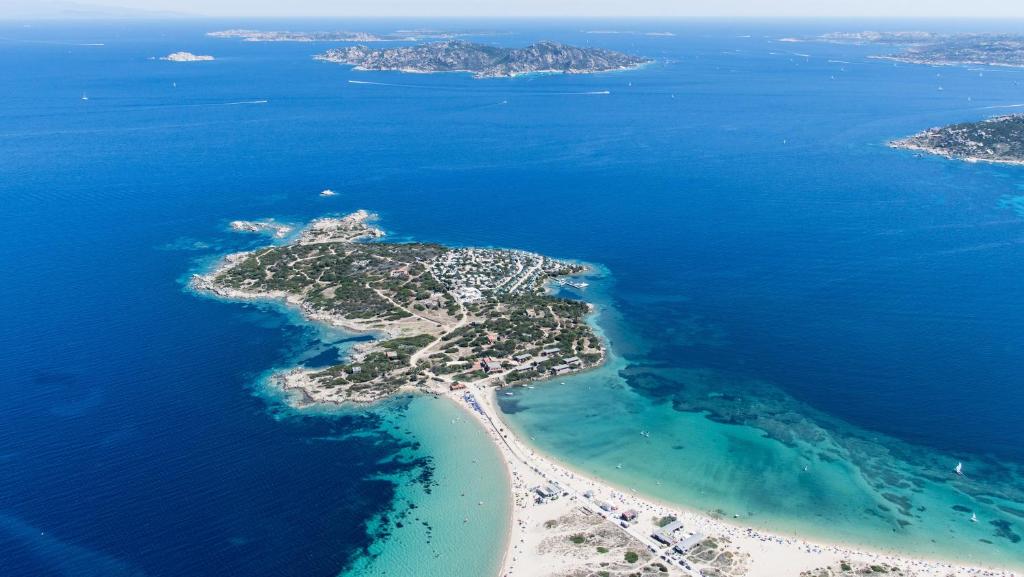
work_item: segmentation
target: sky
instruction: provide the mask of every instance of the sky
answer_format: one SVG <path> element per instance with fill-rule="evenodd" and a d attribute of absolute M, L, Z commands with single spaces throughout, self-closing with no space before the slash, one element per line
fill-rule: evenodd
<path fill-rule="evenodd" d="M 91 11 L 138 15 L 150 11 L 208 16 L 257 17 L 428 17 L 509 18 L 549 17 L 593 18 L 778 17 L 933 18 L 969 17 L 974 18 L 1024 18 L 1024 0 L 627 0 L 278 0 L 0 0 L 0 19 L 5 11 L 9 14 L 20 12 L 45 14 L 51 12 L 87 14 Z"/>

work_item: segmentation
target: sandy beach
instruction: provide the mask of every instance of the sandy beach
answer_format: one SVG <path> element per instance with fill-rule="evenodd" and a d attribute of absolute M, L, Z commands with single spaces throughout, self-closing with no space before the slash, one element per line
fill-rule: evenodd
<path fill-rule="evenodd" d="M 570 547 L 552 547 L 550 536 L 554 520 L 571 517 L 574 512 L 601 517 L 604 526 L 614 528 L 669 569 L 668 574 L 701 575 L 700 568 L 690 561 L 685 568 L 671 554 L 671 547 L 654 540 L 651 535 L 658 531 L 657 520 L 670 516 L 681 522 L 680 539 L 696 534 L 727 544 L 737 562 L 719 574 L 747 575 L 751 577 L 778 577 L 833 567 L 837 570 L 845 565 L 852 568 L 886 565 L 902 569 L 903 574 L 932 577 L 965 576 L 1019 576 L 1017 572 L 998 568 L 972 567 L 941 561 L 894 555 L 772 534 L 644 497 L 577 472 L 530 447 L 511 432 L 501 419 L 494 395 L 501 394 L 487 379 L 468 384 L 467 389 L 447 393 L 451 399 L 477 418 L 503 454 L 513 490 L 509 542 L 500 573 L 501 577 L 526 577 L 570 575 L 585 565 L 597 565 L 610 559 L 593 547 L 583 553 Z M 554 482 L 562 490 L 562 498 L 538 503 L 533 489 Z M 629 509 L 639 513 L 637 520 L 623 528 L 618 516 Z M 600 504 L 613 505 L 616 509 L 610 512 L 602 511 Z"/>

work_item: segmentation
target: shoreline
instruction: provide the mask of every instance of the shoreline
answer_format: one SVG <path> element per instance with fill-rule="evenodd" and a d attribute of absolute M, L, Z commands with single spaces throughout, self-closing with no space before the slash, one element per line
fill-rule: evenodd
<path fill-rule="evenodd" d="M 993 164 L 1013 166 L 1024 166 L 1024 160 L 999 159 L 959 156 L 942 149 L 914 144 L 903 140 L 892 140 L 887 143 L 888 148 L 921 152 L 945 158 L 949 160 L 953 160 L 971 163 L 978 163 Z"/>
<path fill-rule="evenodd" d="M 579 487 L 584 486 L 595 493 L 645 512 L 673 513 L 689 526 L 697 526 L 708 536 L 725 536 L 751 557 L 749 577 L 778 577 L 780 568 L 788 565 L 794 576 L 802 571 L 820 567 L 825 563 L 838 564 L 847 560 L 872 564 L 884 562 L 912 571 L 923 577 L 943 577 L 955 575 L 1017 576 L 1016 570 L 1002 567 L 964 565 L 951 561 L 903 555 L 846 544 L 754 529 L 723 519 L 716 519 L 705 513 L 638 493 L 579 471 L 523 441 L 502 419 L 496 401 L 497 389 L 491 388 L 486 380 L 468 383 L 467 390 L 472 392 L 483 412 L 478 413 L 456 394 L 449 394 L 450 398 L 478 419 L 505 457 L 506 468 L 515 492 L 515 480 L 531 477 L 549 482 L 554 479 L 571 493 L 576 502 L 586 504 L 594 502 L 585 499 Z M 513 546 L 506 549 L 500 577 L 529 577 L 538 574 L 518 565 Z M 528 506 L 518 508 L 513 494 L 513 514 L 510 519 L 511 531 L 520 525 L 524 536 L 530 533 L 524 522 Z M 651 542 L 648 535 L 624 529 L 649 546 Z"/>

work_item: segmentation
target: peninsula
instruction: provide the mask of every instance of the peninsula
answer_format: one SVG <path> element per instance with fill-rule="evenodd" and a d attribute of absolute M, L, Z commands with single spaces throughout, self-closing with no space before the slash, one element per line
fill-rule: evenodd
<path fill-rule="evenodd" d="M 547 376 L 572 373 L 598 365 L 604 358 L 604 347 L 585 319 L 591 308 L 584 302 L 554 297 L 547 292 L 548 282 L 567 283 L 561 277 L 584 273 L 584 266 L 522 251 L 497 249 L 449 248 L 434 244 L 366 242 L 384 235 L 369 223 L 373 216 L 363 210 L 343 217 L 314 220 L 292 243 L 231 255 L 214 272 L 193 277 L 193 286 L 232 299 L 279 299 L 299 307 L 308 318 L 381 337 L 356 350 L 345 363 L 323 369 L 296 368 L 274 378 L 285 389 L 300 392 L 305 401 L 321 403 L 372 402 L 402 390 L 446 392 L 467 382 L 500 375 L 500 384 L 517 384 Z"/>
<path fill-rule="evenodd" d="M 533 73 L 551 73 L 582 74 L 629 69 L 648 63 L 650 59 L 597 48 L 580 48 L 549 41 L 539 42 L 523 48 L 506 48 L 457 40 L 402 47 L 376 49 L 361 45 L 329 50 L 314 57 L 319 60 L 355 66 L 355 70 L 397 71 L 414 73 L 469 72 L 477 78 L 510 77 Z"/>
<path fill-rule="evenodd" d="M 379 336 L 351 351 L 345 363 L 322 369 L 295 368 L 273 376 L 272 382 L 294 394 L 289 401 L 299 407 L 314 403 L 369 403 L 404 391 L 429 393 L 456 403 L 478 422 L 502 453 L 513 494 L 507 545 L 499 575 L 503 577 L 548 577 L 661 575 L 685 577 L 844 577 L 880 573 L 914 577 L 1014 576 L 1012 571 L 971 567 L 860 550 L 759 531 L 716 512 L 693 511 L 650 499 L 571 469 L 536 451 L 505 426 L 495 390 L 520 385 L 594 368 L 606 360 L 606 347 L 587 321 L 592 307 L 583 301 L 559 298 L 546 289 L 553 283 L 581 289 L 586 284 L 566 278 L 585 273 L 585 266 L 532 253 L 505 249 L 451 248 L 436 244 L 383 242 L 384 232 L 372 225 L 373 215 L 363 210 L 341 217 L 314 220 L 289 243 L 229 255 L 212 272 L 192 277 L 193 288 L 229 299 L 284 301 L 299 308 L 309 319 Z"/>
<path fill-rule="evenodd" d="M 984 162 L 1010 164 L 1024 164 L 1024 115 L 1003 115 L 976 122 L 960 123 L 942 127 L 931 128 L 917 134 L 890 142 L 890 147 L 920 151 L 971 162 Z"/>
<path fill-rule="evenodd" d="M 856 32 L 828 33 L 815 39 L 835 43 L 903 45 L 902 50 L 891 54 L 875 56 L 873 58 L 909 63 L 932 65 L 981 65 L 1019 67 L 1024 66 L 1024 36 L 1012 34 L 942 34 L 922 31 L 886 32 L 865 31 Z"/>

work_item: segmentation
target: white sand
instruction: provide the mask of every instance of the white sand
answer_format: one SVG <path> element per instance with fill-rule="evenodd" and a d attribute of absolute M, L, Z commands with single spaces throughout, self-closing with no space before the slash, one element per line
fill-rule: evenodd
<path fill-rule="evenodd" d="M 571 568 L 571 558 L 562 562 L 536 553 L 545 535 L 544 522 L 558 517 L 581 505 L 601 513 L 593 501 L 601 500 L 616 504 L 619 510 L 634 509 L 640 512 L 640 521 L 627 529 L 622 528 L 648 547 L 655 547 L 658 555 L 666 548 L 651 538 L 656 517 L 673 515 L 683 522 L 686 532 L 699 532 L 708 537 L 725 537 L 742 552 L 750 556 L 748 576 L 753 577 L 769 577 L 798 576 L 801 571 L 838 564 L 844 560 L 856 563 L 886 563 L 923 577 L 972 576 L 1020 576 L 1009 570 L 962 566 L 940 561 L 920 559 L 854 549 L 834 544 L 817 543 L 796 538 L 773 535 L 639 496 L 578 473 L 523 444 L 502 422 L 491 383 L 485 380 L 469 384 L 467 390 L 449 393 L 454 401 L 478 418 L 502 452 L 510 475 L 513 498 L 509 543 L 500 575 L 504 577 L 535 577 L 558 574 Z M 556 481 L 570 496 L 551 502 L 536 505 L 531 488 Z M 477 413 L 462 399 L 466 391 L 474 395 L 483 413 Z M 592 500 L 583 496 L 586 491 L 593 491 Z M 695 574 L 676 565 L 683 574 Z"/>

